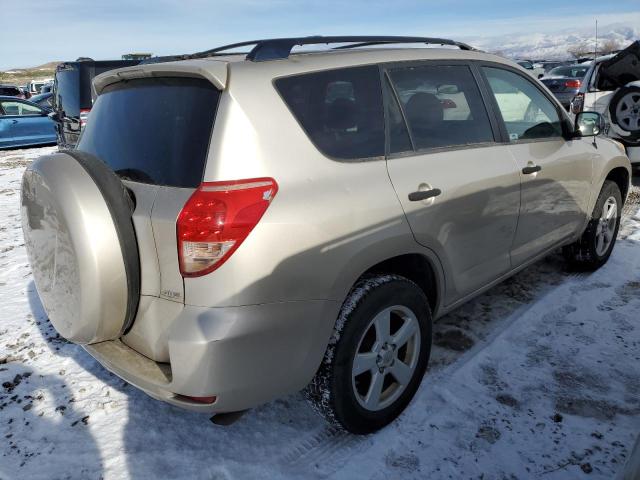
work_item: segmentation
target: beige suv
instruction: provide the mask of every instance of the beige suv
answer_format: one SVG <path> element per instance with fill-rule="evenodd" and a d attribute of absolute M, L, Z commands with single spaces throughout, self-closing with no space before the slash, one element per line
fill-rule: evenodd
<path fill-rule="evenodd" d="M 355 434 L 382 428 L 402 412 L 418 389 L 429 359 L 432 321 L 561 246 L 574 267 L 593 270 L 606 262 L 614 246 L 622 206 L 629 187 L 630 166 L 621 144 L 596 136 L 602 125 L 600 115 L 584 111 L 573 125 L 552 94 L 513 63 L 449 40 L 398 37 L 314 37 L 248 42 L 230 47 L 254 46 L 248 54 L 225 54 L 226 48 L 195 54 L 182 61 L 135 66 L 107 72 L 93 81 L 98 95 L 77 149 L 39 158 L 24 173 L 22 192 L 23 229 L 37 289 L 51 321 L 61 335 L 81 345 L 105 367 L 155 398 L 192 410 L 211 413 L 222 423 L 251 407 L 302 389 L 322 415 Z M 316 52 L 290 53 L 296 45 L 335 43 L 341 48 Z M 394 43 L 440 44 L 444 48 L 391 48 Z"/>

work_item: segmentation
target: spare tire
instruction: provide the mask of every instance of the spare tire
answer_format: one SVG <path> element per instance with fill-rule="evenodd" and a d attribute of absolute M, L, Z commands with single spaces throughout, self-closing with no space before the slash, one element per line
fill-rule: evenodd
<path fill-rule="evenodd" d="M 621 129 L 631 134 L 631 138 L 640 138 L 640 87 L 634 86 L 627 86 L 619 89 L 612 98 L 609 104 L 609 112 L 611 120 Z"/>
<path fill-rule="evenodd" d="M 129 328 L 137 311 L 140 294 L 140 265 L 136 238 L 132 220 L 133 201 L 126 188 L 114 172 L 96 157 L 76 150 L 41 157 L 28 167 L 23 176 L 21 200 L 22 224 L 26 247 L 36 287 L 44 308 L 56 330 L 64 337 L 76 343 L 89 344 L 117 338 Z"/>

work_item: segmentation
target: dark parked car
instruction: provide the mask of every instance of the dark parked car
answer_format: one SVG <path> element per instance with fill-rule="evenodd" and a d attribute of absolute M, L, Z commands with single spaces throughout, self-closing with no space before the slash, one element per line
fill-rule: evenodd
<path fill-rule="evenodd" d="M 21 89 L 17 86 L 12 85 L 0 84 L 0 96 L 10 96 L 19 98 L 24 99 L 26 98 L 24 94 Z"/>
<path fill-rule="evenodd" d="M 582 80 L 586 73 L 589 69 L 590 65 L 579 64 L 579 65 L 560 66 L 553 69 L 541 80 L 567 110 L 569 108 L 571 101 L 580 89 Z"/>
<path fill-rule="evenodd" d="M 93 103 L 92 89 L 91 85 L 94 77 L 99 74 L 113 69 L 136 65 L 141 61 L 124 61 L 120 60 L 98 61 L 88 59 L 72 62 L 65 62 L 57 66 L 54 81 L 52 106 L 53 110 L 51 118 L 56 122 L 57 141 L 59 146 L 66 149 L 74 147 L 85 124 Z"/>
<path fill-rule="evenodd" d="M 0 96 L 0 149 L 4 148 L 44 144 L 55 144 L 56 138 L 54 124 L 48 116 L 48 110 L 42 108 L 34 103 L 11 96 Z"/>
<path fill-rule="evenodd" d="M 43 93 L 30 97 L 29 101 L 38 105 L 45 109 L 50 110 L 52 109 L 53 93 L 48 91 L 47 93 Z"/>

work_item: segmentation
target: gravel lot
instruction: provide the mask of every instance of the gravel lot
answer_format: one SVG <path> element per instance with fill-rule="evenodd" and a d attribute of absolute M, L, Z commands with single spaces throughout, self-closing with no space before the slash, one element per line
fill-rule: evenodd
<path fill-rule="evenodd" d="M 61 339 L 47 321 L 35 289 L 25 253 L 20 225 L 19 194 L 21 173 L 30 160 L 54 148 L 0 151 L 0 479 L 36 478 L 330 478 L 529 479 L 615 478 L 624 466 L 640 428 L 640 188 L 636 187 L 625 210 L 619 241 L 609 263 L 593 275 L 568 273 L 559 254 L 552 255 L 437 322 L 431 366 L 415 400 L 400 419 L 376 435 L 355 437 L 330 430 L 307 406 L 299 394 L 254 409 L 231 427 L 213 426 L 205 416 L 177 409 L 149 398 L 99 366 L 83 349 Z"/>

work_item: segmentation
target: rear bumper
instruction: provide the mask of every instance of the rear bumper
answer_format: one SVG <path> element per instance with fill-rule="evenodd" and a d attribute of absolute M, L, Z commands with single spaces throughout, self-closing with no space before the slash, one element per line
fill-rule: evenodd
<path fill-rule="evenodd" d="M 210 308 L 186 306 L 171 327 L 168 335 L 170 363 L 158 363 L 144 356 L 118 340 L 83 346 L 89 354 L 110 371 L 155 398 L 189 410 L 211 413 L 233 412 L 253 407 L 278 397 L 301 389 L 311 380 L 323 356 L 339 307 L 338 302 L 324 301 L 307 301 L 303 302 L 287 302 L 237 307 Z M 213 404 L 200 404 L 182 396 L 202 397 L 217 396 Z"/>

